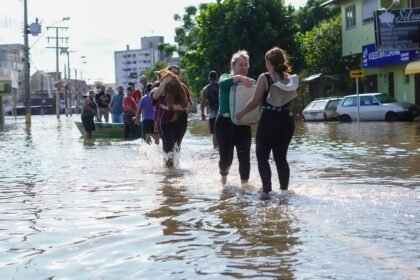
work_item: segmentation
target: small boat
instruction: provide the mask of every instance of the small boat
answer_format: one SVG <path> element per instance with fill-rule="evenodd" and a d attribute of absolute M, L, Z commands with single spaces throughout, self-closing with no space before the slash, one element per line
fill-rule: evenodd
<path fill-rule="evenodd" d="M 124 139 L 124 123 L 109 123 L 95 122 L 95 131 L 92 131 L 92 138 L 111 138 Z M 76 125 L 83 137 L 85 136 L 85 132 L 84 127 L 81 121 L 75 121 Z M 140 126 L 136 126 L 136 138 L 140 138 L 141 136 L 141 131 Z"/>

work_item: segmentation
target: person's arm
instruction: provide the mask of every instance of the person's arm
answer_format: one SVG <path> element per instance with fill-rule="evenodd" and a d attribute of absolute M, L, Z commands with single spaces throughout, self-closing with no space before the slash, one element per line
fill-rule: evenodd
<path fill-rule="evenodd" d="M 247 87 L 251 87 L 253 84 L 253 80 L 248 77 L 241 75 L 237 75 L 233 76 L 233 81 L 235 84 L 240 83 L 244 84 Z"/>
<path fill-rule="evenodd" d="M 108 107 L 109 107 L 110 112 L 112 113 L 112 106 L 114 101 L 115 95 L 111 98 L 111 102 L 110 102 Z"/>
<path fill-rule="evenodd" d="M 135 117 L 135 123 L 138 124 L 140 123 L 140 118 L 142 111 L 142 104 L 144 99 L 142 98 L 141 98 L 139 103 L 138 104 L 138 105 Z"/>
<path fill-rule="evenodd" d="M 152 97 L 154 100 L 158 100 L 160 98 L 164 91 L 164 89 L 166 85 L 171 79 L 170 77 L 166 77 L 159 86 L 153 93 Z"/>
<path fill-rule="evenodd" d="M 137 103 L 135 99 L 134 98 L 133 96 L 132 99 L 130 102 L 131 103 L 128 107 L 129 112 L 130 114 L 135 116 L 137 113 Z"/>
<path fill-rule="evenodd" d="M 206 116 L 204 111 L 205 107 L 205 101 L 206 97 L 205 90 L 206 89 L 205 87 L 202 91 L 201 96 L 200 108 L 201 112 L 201 117 L 202 121 L 205 121 L 206 120 Z"/>
<path fill-rule="evenodd" d="M 248 102 L 242 110 L 236 114 L 236 119 L 239 120 L 247 113 L 251 111 L 259 105 L 264 95 L 265 90 L 268 84 L 266 78 L 264 74 L 261 74 L 258 79 L 257 81 L 256 88 L 253 98 L 250 100 Z"/>

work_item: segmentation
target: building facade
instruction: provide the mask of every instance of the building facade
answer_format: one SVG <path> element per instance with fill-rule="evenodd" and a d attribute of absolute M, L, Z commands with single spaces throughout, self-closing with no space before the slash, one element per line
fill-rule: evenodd
<path fill-rule="evenodd" d="M 5 44 L 0 46 L 0 80 L 8 80 L 12 81 L 12 87 L 13 95 L 4 97 L 3 100 L 6 110 L 7 111 L 11 110 L 12 104 L 17 102 L 24 97 L 23 89 L 24 73 L 23 69 L 24 69 L 23 61 L 24 55 L 24 46 L 20 44 Z"/>
<path fill-rule="evenodd" d="M 139 49 L 130 49 L 128 44 L 125 51 L 114 51 L 115 73 L 115 84 L 120 85 L 127 86 L 129 82 L 137 82 L 139 73 L 154 66 L 158 60 L 167 60 L 166 54 L 158 50 L 158 46 L 164 42 L 164 36 L 153 36 L 149 37 L 142 37 L 140 42 L 141 48 Z"/>
<path fill-rule="evenodd" d="M 361 56 L 361 67 L 365 70 L 366 76 L 362 78 L 363 88 L 363 92 L 381 92 L 386 93 L 394 97 L 400 101 L 414 103 L 420 106 L 420 74 L 405 75 L 405 69 L 408 63 L 420 59 L 420 48 L 415 48 L 411 50 L 397 48 L 384 50 L 377 48 L 377 28 L 375 28 L 375 13 L 387 11 L 391 9 L 406 9 L 410 13 L 420 7 L 420 0 L 404 0 L 398 1 L 394 0 L 331 0 L 324 3 L 324 5 L 335 5 L 341 7 L 342 27 L 342 42 L 343 56 Z"/>

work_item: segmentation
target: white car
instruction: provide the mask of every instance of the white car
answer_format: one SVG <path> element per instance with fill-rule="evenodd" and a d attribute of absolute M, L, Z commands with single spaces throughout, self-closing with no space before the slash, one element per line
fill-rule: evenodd
<path fill-rule="evenodd" d="M 337 120 L 337 116 L 336 109 L 338 104 L 341 99 L 340 97 L 328 97 L 326 98 L 318 98 L 309 103 L 304 109 L 302 113 L 303 113 L 303 117 L 304 121 L 320 121 Z"/>
<path fill-rule="evenodd" d="M 361 121 L 371 121 L 384 120 L 388 121 L 407 120 L 412 121 L 415 117 L 419 115 L 419 109 L 415 104 L 399 102 L 389 95 L 382 93 L 366 93 L 362 94 L 359 94 L 359 116 Z M 357 103 L 357 95 L 348 95 L 343 98 L 338 105 L 337 108 L 338 117 L 340 121 L 356 121 L 358 108 Z"/>

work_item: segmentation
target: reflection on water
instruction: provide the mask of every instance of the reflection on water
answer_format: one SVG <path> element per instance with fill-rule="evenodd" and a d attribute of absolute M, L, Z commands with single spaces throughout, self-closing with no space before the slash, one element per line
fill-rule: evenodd
<path fill-rule="evenodd" d="M 218 154 L 213 149 L 206 123 L 193 116 L 183 144 L 178 167 L 173 170 L 165 170 L 160 146 L 146 146 L 140 141 L 97 140 L 85 143 L 73 122 L 79 117 L 57 119 L 53 116 L 34 116 L 31 129 L 26 129 L 23 119 L 6 119 L 6 125 L 0 132 L 0 265 L 3 279 L 43 279 L 47 278 L 120 279 L 122 275 L 129 279 L 230 279 L 234 278 L 297 279 L 418 279 L 420 263 L 418 252 L 420 177 L 418 170 L 420 163 L 420 123 L 381 123 L 299 123 L 289 151 L 291 170 L 291 190 L 286 192 L 277 191 L 262 200 L 253 144 L 250 185 L 241 186 L 235 160 L 227 187 L 220 186 L 217 164 Z"/>

